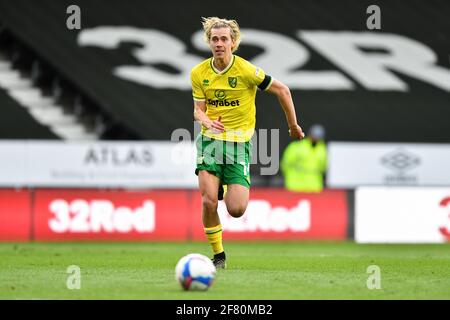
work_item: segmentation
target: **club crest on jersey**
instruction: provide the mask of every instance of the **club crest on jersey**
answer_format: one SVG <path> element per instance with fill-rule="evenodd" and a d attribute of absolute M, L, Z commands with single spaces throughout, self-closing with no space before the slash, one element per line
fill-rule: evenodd
<path fill-rule="evenodd" d="M 237 85 L 237 77 L 228 77 L 228 82 L 230 86 L 230 87 L 235 88 Z"/>
<path fill-rule="evenodd" d="M 203 82 L 203 86 L 208 86 L 209 84 L 209 80 L 208 79 L 204 79 Z"/>

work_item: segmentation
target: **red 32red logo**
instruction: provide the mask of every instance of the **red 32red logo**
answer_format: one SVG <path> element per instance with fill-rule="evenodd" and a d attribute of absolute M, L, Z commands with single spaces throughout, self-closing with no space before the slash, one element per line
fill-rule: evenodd
<path fill-rule="evenodd" d="M 448 217 L 449 218 L 447 226 L 441 226 L 439 229 L 439 230 L 444 237 L 445 237 L 447 241 L 450 241 L 450 214 L 449 212 Z M 440 202 L 440 206 L 445 208 L 450 209 L 450 197 L 446 197 Z"/>

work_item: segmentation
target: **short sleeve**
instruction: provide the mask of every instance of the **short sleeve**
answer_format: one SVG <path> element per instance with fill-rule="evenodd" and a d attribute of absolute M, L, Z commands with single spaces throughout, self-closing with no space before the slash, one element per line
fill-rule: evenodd
<path fill-rule="evenodd" d="M 205 94 L 202 87 L 200 82 L 193 71 L 191 71 L 191 76 L 190 74 L 192 90 L 193 99 L 199 101 L 205 101 Z"/>
<path fill-rule="evenodd" d="M 261 90 L 267 90 L 270 86 L 272 83 L 272 77 L 266 74 L 262 68 L 249 64 L 249 70 L 250 82 L 255 85 Z"/>

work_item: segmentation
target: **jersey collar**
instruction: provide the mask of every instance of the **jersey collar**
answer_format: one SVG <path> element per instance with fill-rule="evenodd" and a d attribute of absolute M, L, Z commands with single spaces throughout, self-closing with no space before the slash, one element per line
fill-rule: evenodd
<path fill-rule="evenodd" d="M 212 57 L 210 61 L 210 65 L 212 69 L 215 73 L 220 75 L 224 74 L 233 66 L 235 59 L 235 55 L 232 55 L 232 58 L 229 64 L 226 68 L 221 71 L 217 70 L 214 66 L 213 62 L 214 58 Z"/>

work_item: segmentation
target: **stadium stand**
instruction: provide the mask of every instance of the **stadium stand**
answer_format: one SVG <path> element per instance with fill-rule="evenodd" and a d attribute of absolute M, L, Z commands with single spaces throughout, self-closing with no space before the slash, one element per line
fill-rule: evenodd
<path fill-rule="evenodd" d="M 6 31 L 2 30 L 0 34 L 0 87 L 3 99 L 2 119 L 5 123 L 3 138 L 42 139 L 77 139 L 88 140 L 97 139 L 98 135 L 94 133 L 89 133 L 81 121 L 81 112 L 76 113 L 78 104 L 82 106 L 79 95 L 75 95 L 73 101 L 68 100 L 68 89 L 63 87 L 58 77 L 45 68 L 40 60 L 36 59 L 30 50 L 27 50 L 13 39 Z M 29 130 L 31 128 L 43 127 L 47 130 Z M 70 115 L 67 110 L 69 106 L 74 106 Z M 9 130 L 10 126 L 14 126 L 14 130 Z M 52 134 L 43 133 L 49 130 Z M 17 107 L 12 108 L 13 104 Z"/>
<path fill-rule="evenodd" d="M 82 9 L 82 30 L 68 30 L 65 24 L 68 15 L 65 9 L 73 2 L 44 0 L 31 9 L 25 0 L 13 1 L 3 1 L 0 16 L 6 27 L 17 40 L 25 44 L 98 109 L 94 110 L 128 133 L 121 136 L 140 139 L 167 140 L 174 128 L 186 128 L 192 131 L 192 112 L 189 88 L 185 86 L 180 90 L 174 85 L 146 85 L 139 82 L 139 76 L 132 80 L 117 76 L 119 66 L 133 66 L 145 78 L 145 66 L 166 76 L 180 74 L 180 70 L 168 65 L 163 56 L 170 56 L 169 51 L 159 57 L 143 52 L 140 59 L 136 50 L 144 46 L 140 39 L 143 30 L 158 30 L 163 37 L 154 39 L 169 41 L 174 38 L 185 46 L 187 55 L 193 53 L 199 59 L 208 55 L 191 45 L 191 36 L 200 29 L 200 16 L 219 14 L 205 10 L 204 5 L 170 1 L 159 3 L 157 12 L 152 2 L 138 0 L 132 3 L 121 1 L 76 1 Z M 341 67 L 349 61 L 332 61 L 315 50 L 301 38 L 309 59 L 301 69 L 314 71 L 331 70 L 339 73 L 349 80 L 352 88 L 348 90 L 292 90 L 303 124 L 307 127 L 313 123 L 322 123 L 327 129 L 329 139 L 336 140 L 424 142 L 450 142 L 450 135 L 444 133 L 450 113 L 448 106 L 448 89 L 434 85 L 432 81 L 391 66 L 386 66 L 386 72 L 406 89 L 376 88 L 364 82 L 356 75 Z M 348 1 L 337 4 L 332 1 L 323 1 L 321 7 L 328 10 L 319 10 L 314 3 L 282 1 L 274 5 L 273 1 L 260 1 L 253 10 L 236 10 L 238 1 L 230 1 L 220 14 L 227 17 L 235 17 L 245 29 L 266 30 L 298 40 L 297 31 L 320 30 L 335 32 L 357 32 L 364 37 L 368 35 L 365 10 L 369 1 Z M 445 16 L 448 1 L 433 0 L 431 5 L 422 1 L 411 1 L 409 6 L 402 6 L 399 1 L 384 2 L 382 32 L 372 31 L 372 35 L 391 34 L 412 40 L 429 48 L 437 61 L 430 64 L 448 67 L 449 23 Z M 258 98 L 258 127 L 263 128 L 284 127 L 284 117 L 272 96 L 262 95 Z M 105 43 L 115 37 L 103 37 L 104 42 L 95 38 L 92 29 L 106 26 L 134 28 L 135 37 L 116 43 Z M 256 58 L 263 51 L 254 44 L 246 45 L 245 30 L 244 39 L 239 54 L 247 58 Z M 369 46 L 360 50 L 368 55 L 387 54 L 386 49 Z M 260 21 L 254 18 L 260 12 L 271 12 L 270 21 Z M 176 19 L 169 19 L 174 5 L 183 15 Z M 281 135 L 282 148 L 288 143 L 287 132 Z M 441 81 L 448 79 L 448 74 L 442 73 Z M 411 52 L 412 61 L 415 53 Z M 348 19 L 341 16 L 357 18 Z"/>
<path fill-rule="evenodd" d="M 3 139 L 58 139 L 58 136 L 47 127 L 40 124 L 21 106 L 4 90 L 0 90 L 0 102 L 2 114 L 0 118 L 0 138 Z"/>

